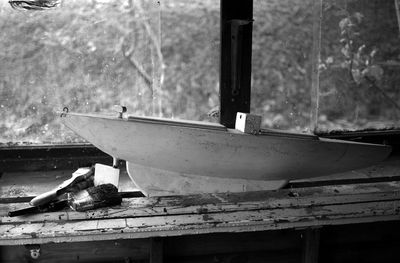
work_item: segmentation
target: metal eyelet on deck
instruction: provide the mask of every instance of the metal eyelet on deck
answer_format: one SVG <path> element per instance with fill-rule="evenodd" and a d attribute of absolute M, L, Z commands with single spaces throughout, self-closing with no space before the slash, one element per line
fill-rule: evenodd
<path fill-rule="evenodd" d="M 64 107 L 63 110 L 63 111 L 60 116 L 61 117 L 66 117 L 66 115 L 69 111 L 68 107 Z"/>

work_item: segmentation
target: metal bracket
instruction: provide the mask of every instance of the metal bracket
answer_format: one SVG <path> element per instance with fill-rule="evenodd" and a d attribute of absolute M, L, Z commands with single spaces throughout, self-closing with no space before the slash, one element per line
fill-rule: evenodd
<path fill-rule="evenodd" d="M 118 113 L 117 117 L 122 119 L 123 118 L 123 114 L 127 112 L 127 108 L 126 106 L 118 105 L 114 105 L 113 107 L 113 111 L 117 112 Z"/>

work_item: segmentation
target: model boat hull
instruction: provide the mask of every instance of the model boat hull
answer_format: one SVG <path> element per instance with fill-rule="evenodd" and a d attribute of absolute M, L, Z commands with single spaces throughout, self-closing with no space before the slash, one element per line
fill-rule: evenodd
<path fill-rule="evenodd" d="M 260 135 L 251 135 L 232 130 L 216 124 L 204 124 L 196 122 L 174 121 L 163 119 L 131 117 L 122 119 L 72 113 L 66 113 L 62 119 L 66 125 L 82 137 L 103 151 L 116 158 L 125 160 L 131 165 L 128 170 L 138 186 L 143 188 L 144 181 L 139 177 L 144 177 L 146 182 L 152 182 L 163 188 L 163 183 L 157 183 L 165 170 L 165 177 L 184 178 L 193 178 L 205 181 L 215 179 L 236 181 L 240 182 L 244 180 L 252 182 L 273 180 L 281 182 L 276 185 L 282 185 L 284 181 L 325 175 L 369 166 L 386 158 L 392 149 L 388 146 L 358 143 L 320 138 L 313 136 L 301 136 L 282 133 L 264 133 Z M 143 175 L 144 167 L 151 171 Z"/>

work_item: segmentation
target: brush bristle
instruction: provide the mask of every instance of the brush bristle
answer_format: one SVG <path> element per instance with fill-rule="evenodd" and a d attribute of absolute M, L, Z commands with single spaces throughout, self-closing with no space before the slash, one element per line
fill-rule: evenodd
<path fill-rule="evenodd" d="M 118 192 L 117 186 L 116 188 L 113 184 L 103 184 L 83 190 L 77 193 L 69 193 L 68 197 L 69 201 L 69 204 L 71 208 L 77 211 L 86 211 L 91 209 L 95 209 L 103 207 L 107 207 L 116 205 L 120 205 L 122 201 L 122 197 Z"/>

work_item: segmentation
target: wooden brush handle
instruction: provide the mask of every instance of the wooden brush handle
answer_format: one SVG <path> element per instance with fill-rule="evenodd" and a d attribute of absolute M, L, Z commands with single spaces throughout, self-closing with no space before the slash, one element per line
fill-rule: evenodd
<path fill-rule="evenodd" d="M 50 202 L 51 201 L 55 200 L 57 197 L 58 196 L 57 189 L 56 189 L 49 191 L 39 195 L 34 198 L 30 201 L 30 205 L 35 206 L 39 206 Z"/>

